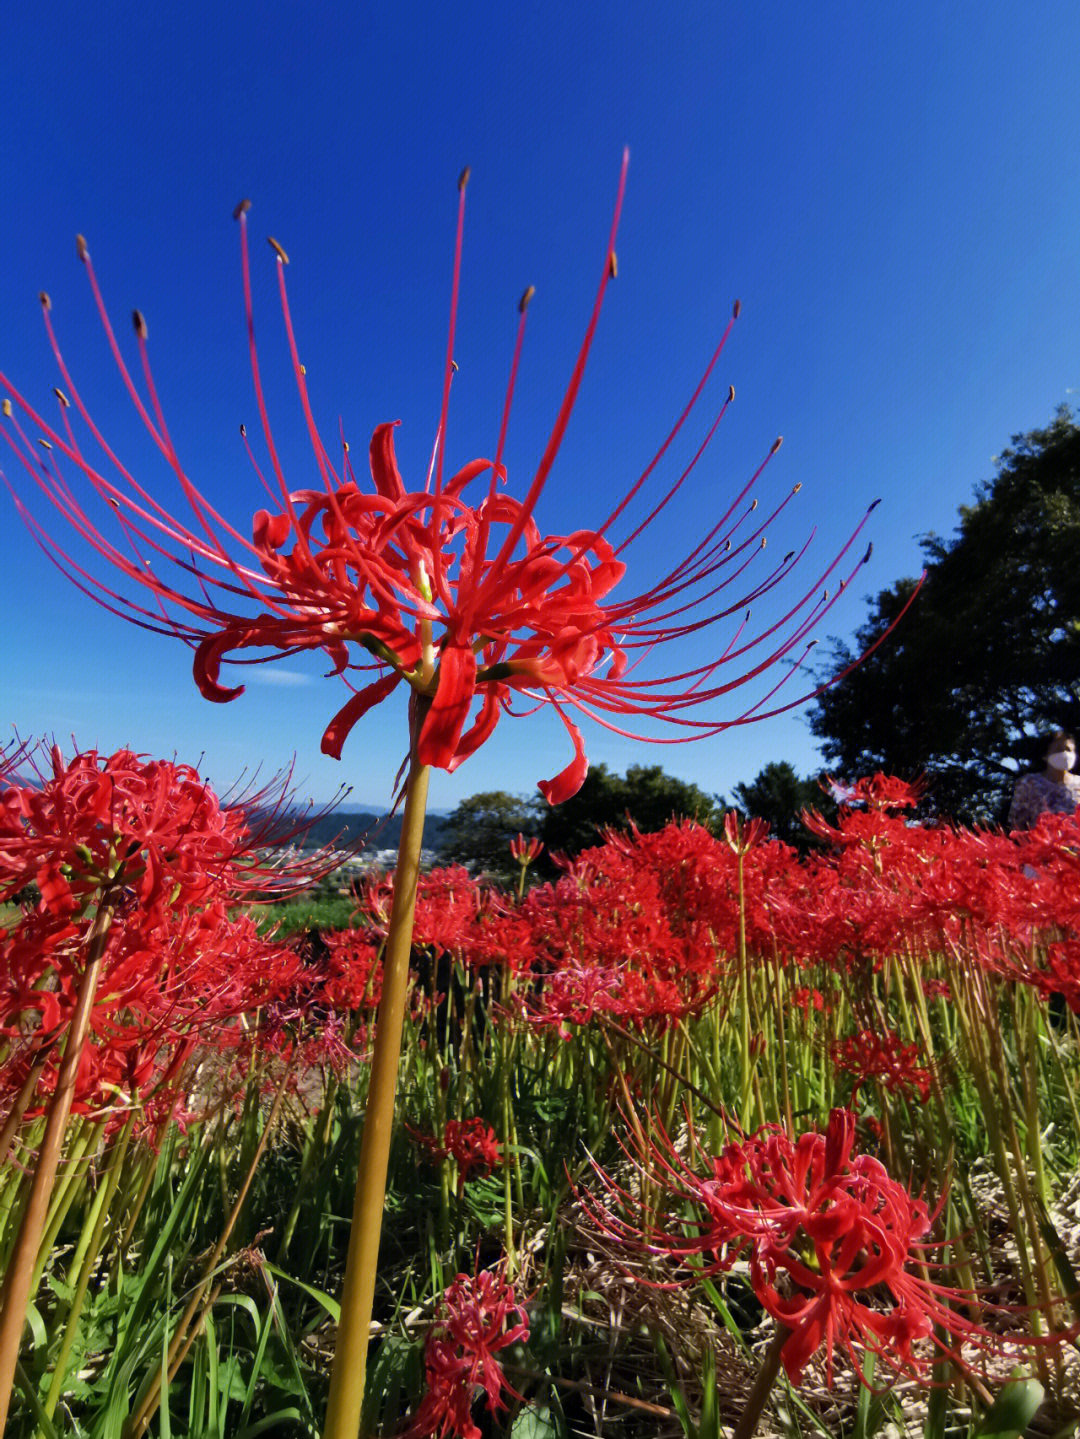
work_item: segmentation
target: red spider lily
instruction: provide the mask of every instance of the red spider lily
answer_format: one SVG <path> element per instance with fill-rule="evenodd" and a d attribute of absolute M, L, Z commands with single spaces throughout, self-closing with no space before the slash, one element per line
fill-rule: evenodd
<path fill-rule="evenodd" d="M 826 1001 L 821 991 L 815 988 L 800 986 L 792 989 L 789 996 L 791 1004 L 802 1011 L 804 1015 L 808 1016 L 811 1009 L 818 1013 L 826 1010 Z"/>
<path fill-rule="evenodd" d="M 525 1310 L 517 1301 L 512 1287 L 502 1274 L 485 1270 L 473 1277 L 460 1273 L 442 1295 L 439 1315 L 426 1340 L 424 1354 L 426 1393 L 401 1439 L 482 1439 L 482 1432 L 472 1419 L 473 1403 L 482 1395 L 490 1414 L 505 1408 L 504 1392 L 520 1398 L 507 1382 L 500 1362 L 495 1356 L 511 1345 L 529 1339 L 529 1324 Z"/>
<path fill-rule="evenodd" d="M 779 1355 L 789 1377 L 797 1383 L 810 1359 L 823 1348 L 830 1377 L 836 1349 L 848 1354 L 861 1374 L 859 1348 L 872 1352 L 890 1369 L 929 1383 L 935 1351 L 971 1344 L 987 1349 L 997 1342 L 994 1335 L 963 1312 L 979 1305 L 975 1294 L 931 1281 L 926 1275 L 931 1219 L 927 1206 L 892 1179 L 877 1158 L 853 1152 L 857 1119 L 849 1110 L 833 1110 L 825 1133 L 804 1133 L 795 1140 L 777 1128 L 766 1127 L 711 1159 L 703 1175 L 666 1140 L 642 1159 L 666 1192 L 663 1209 L 645 1234 L 634 1215 L 639 1203 L 600 1171 L 608 1201 L 587 1200 L 593 1216 L 609 1236 L 685 1262 L 696 1255 L 706 1260 L 706 1273 L 729 1269 L 740 1256 L 748 1259 L 750 1283 L 763 1308 L 789 1332 Z"/>
<path fill-rule="evenodd" d="M 905 1045 L 898 1035 L 891 1033 L 880 1034 L 864 1029 L 859 1034 L 834 1041 L 830 1047 L 830 1057 L 836 1068 L 855 1076 L 856 1082 L 852 1095 L 852 1105 L 859 1089 L 870 1080 L 879 1079 L 891 1093 L 914 1093 L 926 1104 L 932 1090 L 930 1072 L 919 1064 L 920 1050 L 916 1044 Z"/>
<path fill-rule="evenodd" d="M 532 864 L 540 855 L 545 847 L 538 836 L 526 837 L 523 833 L 519 833 L 516 837 L 510 841 L 510 849 L 512 858 L 519 864 L 526 867 Z"/>
<path fill-rule="evenodd" d="M 260 936 L 248 916 L 231 917 L 220 899 L 197 910 L 168 909 L 156 921 L 134 906 L 114 918 L 102 962 L 85 1048 L 82 1053 L 73 1101 L 75 1112 L 123 1114 L 144 1104 L 177 1076 L 177 1056 L 189 1052 L 194 1042 L 219 1047 L 240 1041 L 233 1021 L 271 1005 L 291 983 L 299 961 L 293 950 Z M 0 1099 L 20 1088 L 19 1066 L 47 1053 L 31 1115 L 49 1104 L 60 1056 L 52 1042 L 67 1028 L 78 1001 L 86 950 L 85 926 L 66 923 L 39 909 L 0 936 L 0 1036 L 12 1047 L 0 1074 Z"/>
<path fill-rule="evenodd" d="M 744 820 L 736 811 L 729 811 L 724 815 L 723 830 L 726 843 L 736 855 L 745 855 L 768 836 L 769 824 L 761 818 L 754 817 Z"/>
<path fill-rule="evenodd" d="M 260 861 L 254 852 L 257 840 L 247 807 L 225 806 L 191 767 L 119 751 L 105 758 L 93 750 L 78 752 L 66 760 L 55 744 L 50 751 L 50 770 L 37 769 L 32 782 L 0 787 L 0 902 L 15 895 L 33 879 L 40 887 L 42 908 L 58 915 L 75 915 L 107 888 L 116 896 L 129 891 L 147 915 L 167 907 L 192 905 L 224 885 L 237 895 L 295 888 L 328 866 L 326 854 L 285 867 Z M 276 797 L 268 790 L 255 797 L 256 801 Z"/>
<path fill-rule="evenodd" d="M 424 486 L 407 488 L 395 459 L 392 423 L 377 426 L 370 447 L 371 488 L 359 483 L 346 444 L 334 459 L 316 427 L 288 306 L 283 249 L 272 241 L 293 369 L 319 478 L 316 488 L 289 489 L 267 415 L 255 341 L 245 201 L 237 208 L 252 375 L 268 460 L 271 507 L 255 513 L 250 543 L 236 532 L 192 482 L 173 446 L 150 368 L 144 319 L 134 315 L 145 396 L 134 383 L 115 337 L 83 239 L 78 247 L 119 373 L 145 428 L 176 478 L 190 513 L 186 522 L 172 513 L 127 469 L 95 426 L 62 357 L 43 295 L 44 320 L 64 386 L 56 425 L 43 418 L 3 375 L 5 436 L 19 463 L 82 540 L 124 579 L 148 592 L 146 600 L 129 599 L 70 556 L 12 491 L 16 505 L 44 549 L 89 595 L 146 628 L 177 636 L 194 649 L 194 676 L 203 696 L 221 703 L 235 698 L 244 687 L 222 684 L 219 668 L 230 656 L 245 664 L 308 650 L 324 651 L 353 692 L 324 732 L 322 748 L 337 758 L 353 724 L 404 681 L 421 698 L 417 752 L 420 763 L 453 770 L 487 738 L 517 697 L 554 707 L 572 739 L 574 760 L 540 789 L 553 804 L 577 791 L 587 770 L 583 741 L 569 710 L 586 715 L 618 733 L 668 742 L 704 737 L 789 709 L 808 697 L 776 700 L 785 679 L 799 670 L 815 628 L 870 552 L 843 572 L 865 517 L 839 553 L 792 596 L 780 618 L 752 632 L 747 607 L 788 581 L 810 542 L 773 564 L 761 558 L 769 522 L 787 506 L 798 484 L 760 520 L 748 496 L 780 441 L 734 498 L 706 522 L 687 556 L 639 594 L 612 597 L 627 568 L 621 556 L 679 490 L 710 442 L 734 392 L 718 407 L 691 461 L 617 545 L 608 536 L 644 488 L 701 397 L 735 318 L 737 306 L 688 404 L 641 475 L 598 527 L 544 537 L 533 518 L 575 405 L 607 286 L 615 272 L 614 246 L 625 186 L 625 157 L 600 282 L 581 348 L 547 444 L 522 501 L 502 492 L 504 445 L 531 289 L 524 297 L 494 459 L 474 459 L 443 479 L 459 280 L 466 171 L 461 180 L 447 361 L 433 461 Z M 661 677 L 638 677 L 637 666 L 659 642 L 699 636 L 710 658 Z M 785 676 L 741 712 L 727 718 L 699 717 L 703 709 L 783 662 Z M 78 416 L 112 468 L 96 469 L 75 431 Z M 112 511 L 113 539 L 88 512 L 91 495 Z M 724 642 L 709 639 L 709 628 L 731 620 L 734 630 Z M 755 560 L 766 568 L 753 581 L 741 578 Z M 663 737 L 652 732 L 659 721 L 676 731 Z M 349 676 L 367 671 L 358 687 Z"/>
<path fill-rule="evenodd" d="M 452 1158 L 457 1166 L 461 1184 L 467 1182 L 474 1170 L 480 1170 L 485 1175 L 502 1162 L 502 1153 L 494 1130 L 477 1115 L 463 1120 L 447 1119 L 441 1140 L 433 1136 L 417 1135 L 417 1140 L 437 1160 Z"/>

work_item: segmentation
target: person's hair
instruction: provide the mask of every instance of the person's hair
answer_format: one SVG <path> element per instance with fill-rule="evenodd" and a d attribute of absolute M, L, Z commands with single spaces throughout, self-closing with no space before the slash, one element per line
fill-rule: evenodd
<path fill-rule="evenodd" d="M 1070 732 L 1063 729 L 1057 729 L 1049 734 L 1046 739 L 1044 753 L 1047 753 L 1060 742 L 1067 743 L 1072 743 L 1075 748 L 1076 742 L 1074 735 Z"/>

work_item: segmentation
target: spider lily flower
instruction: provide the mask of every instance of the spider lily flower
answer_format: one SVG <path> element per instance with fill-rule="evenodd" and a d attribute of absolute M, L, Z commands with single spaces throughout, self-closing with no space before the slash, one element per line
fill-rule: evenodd
<path fill-rule="evenodd" d="M 528 1342 L 529 1318 L 502 1272 L 488 1269 L 471 1276 L 460 1273 L 442 1295 L 437 1318 L 425 1342 L 424 1359 L 426 1391 L 401 1439 L 481 1439 L 481 1431 L 472 1418 L 474 1403 L 483 1397 L 485 1409 L 492 1414 L 506 1408 L 504 1394 L 520 1398 L 507 1381 L 498 1355 L 512 1344 Z"/>
<path fill-rule="evenodd" d="M 848 1110 L 833 1109 L 824 1133 L 806 1132 L 795 1138 L 770 1125 L 710 1156 L 702 1154 L 694 1135 L 690 1157 L 683 1156 L 660 1128 L 649 1153 L 632 1157 L 637 1168 L 658 1181 L 663 1198 L 654 1222 L 642 1232 L 639 1201 L 594 1164 L 605 1197 L 582 1196 L 593 1220 L 608 1238 L 670 1258 L 687 1267 L 689 1282 L 748 1260 L 750 1287 L 785 1335 L 779 1358 L 791 1382 L 798 1383 L 810 1359 L 823 1350 L 830 1382 L 835 1351 L 847 1354 L 861 1375 L 863 1351 L 873 1353 L 893 1372 L 930 1384 L 934 1359 L 944 1352 L 963 1368 L 962 1349 L 1007 1353 L 1010 1345 L 1031 1348 L 1063 1341 L 1069 1334 L 999 1336 L 971 1315 L 981 1311 L 1010 1312 L 981 1301 L 976 1293 L 929 1278 L 943 1267 L 929 1258 L 938 1247 L 929 1236 L 936 1215 L 891 1176 L 877 1158 L 855 1151 L 856 1116 Z"/>
<path fill-rule="evenodd" d="M 170 907 L 198 904 L 223 888 L 249 899 L 292 892 L 332 868 L 336 857 L 328 850 L 280 864 L 260 851 L 302 833 L 305 821 L 288 816 L 289 793 L 275 780 L 258 791 L 250 790 L 223 804 L 191 766 L 140 756 L 124 749 L 106 757 L 93 750 L 77 752 L 68 760 L 54 744 L 45 765 L 34 750 L 24 756 L 28 782 L 0 781 L 0 903 L 35 881 L 41 891 L 41 907 L 58 915 L 74 915 L 96 900 L 103 889 L 130 891 L 150 917 Z"/>
<path fill-rule="evenodd" d="M 789 709 L 810 696 L 779 697 L 779 691 L 802 666 L 815 628 L 871 551 L 852 563 L 848 557 L 866 517 L 832 560 L 784 601 L 782 616 L 754 631 L 747 607 L 789 582 L 809 543 L 775 563 L 764 557 L 766 530 L 799 490 L 798 484 L 761 519 L 751 491 L 780 442 L 669 572 L 636 594 L 623 593 L 628 548 L 676 495 L 708 446 L 734 394 L 733 387 L 707 425 L 692 461 L 657 497 L 644 497 L 655 470 L 699 403 L 739 309 L 737 305 L 687 405 L 651 460 L 606 519 L 568 534 L 542 534 L 534 517 L 574 408 L 607 287 L 616 272 L 615 243 L 626 178 L 626 155 L 593 310 L 549 438 L 523 499 L 504 491 L 503 453 L 531 289 L 524 293 L 494 458 L 476 458 L 443 477 L 459 284 L 466 171 L 460 181 L 449 340 L 433 459 L 424 484 L 407 487 L 396 462 L 392 423 L 378 424 L 369 447 L 370 486 L 357 478 L 348 446 L 325 444 L 312 412 L 287 298 L 284 250 L 271 240 L 291 359 L 319 483 L 294 491 L 286 480 L 269 420 L 255 341 L 246 200 L 237 207 L 251 368 L 269 472 L 265 478 L 243 431 L 250 459 L 272 502 L 254 514 L 250 540 L 238 533 L 191 480 L 171 440 L 151 371 L 144 318 L 133 317 L 144 383 L 138 387 L 118 346 L 84 240 L 78 246 L 115 362 L 135 409 L 178 484 L 189 513 L 182 519 L 129 471 L 98 430 L 61 355 L 45 294 L 41 309 L 63 383 L 56 423 L 44 419 L 2 374 L 4 435 L 17 460 L 71 527 L 120 578 L 101 578 L 74 558 L 44 527 L 10 483 L 16 506 L 43 548 L 74 581 L 107 608 L 149 629 L 177 636 L 194 650 L 194 678 L 206 699 L 227 703 L 244 690 L 221 679 L 222 663 L 255 663 L 308 650 L 324 652 L 352 693 L 324 731 L 322 749 L 338 759 L 349 731 L 366 712 L 404 683 L 418 695 L 418 762 L 451 771 L 478 748 L 517 701 L 553 707 L 568 731 L 574 758 L 539 789 L 554 804 L 578 791 L 588 768 L 577 716 L 583 715 L 622 735 L 663 743 L 704 737 Z M 638 674 L 657 644 L 697 636 L 709 658 L 661 676 Z M 779 665 L 784 673 L 742 711 L 722 718 L 709 709 Z M 617 542 L 613 530 L 636 500 L 652 508 Z M 80 418 L 105 461 L 101 470 L 78 436 L 73 419 Z M 91 517 L 91 495 L 113 513 L 111 531 Z M 120 581 L 142 588 L 142 600 L 119 593 Z M 713 640 L 710 630 L 730 622 L 727 640 Z"/>
<path fill-rule="evenodd" d="M 520 831 L 517 836 L 510 841 L 510 849 L 512 858 L 519 864 L 526 868 L 538 859 L 544 847 L 543 843 L 538 836 L 527 837 Z"/>

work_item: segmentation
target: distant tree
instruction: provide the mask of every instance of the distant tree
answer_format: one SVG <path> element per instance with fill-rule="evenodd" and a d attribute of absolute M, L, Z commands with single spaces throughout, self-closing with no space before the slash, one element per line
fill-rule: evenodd
<path fill-rule="evenodd" d="M 1075 731 L 1080 724 L 1080 430 L 1064 405 L 1048 428 L 1017 436 L 999 458 L 996 477 L 977 488 L 975 503 L 962 509 L 954 538 L 925 537 L 926 581 L 910 612 L 883 646 L 817 700 L 810 721 L 828 763 L 849 780 L 881 769 L 908 779 L 926 774 L 928 808 L 968 823 L 1003 819 L 1016 773 L 1039 764 L 1042 735 L 1059 726 Z M 917 583 L 904 578 L 878 595 L 853 647 L 835 645 L 828 673 L 834 676 L 883 633 Z"/>
<path fill-rule="evenodd" d="M 500 791 L 477 793 L 462 801 L 445 819 L 439 840 L 439 854 L 446 860 L 467 864 L 495 875 L 508 875 L 518 869 L 509 851 L 510 842 L 519 832 L 531 836 L 538 832 L 539 820 L 534 800 Z"/>
<path fill-rule="evenodd" d="M 630 766 L 624 776 L 613 774 L 602 763 L 591 767 L 580 791 L 570 799 L 555 807 L 538 802 L 540 814 L 540 835 L 548 851 L 557 850 L 573 855 L 600 842 L 602 829 L 627 829 L 632 822 L 641 832 L 651 832 L 662 828 L 674 818 L 692 818 L 708 827 L 716 821 L 717 813 L 714 799 L 696 786 L 666 774 L 660 766 Z"/>
<path fill-rule="evenodd" d="M 752 781 L 734 786 L 731 806 L 746 816 L 761 818 L 769 823 L 771 836 L 804 852 L 820 844 L 802 824 L 800 812 L 810 807 L 831 817 L 836 807 L 831 795 L 822 789 L 821 778 L 801 777 L 787 760 L 768 763 Z"/>

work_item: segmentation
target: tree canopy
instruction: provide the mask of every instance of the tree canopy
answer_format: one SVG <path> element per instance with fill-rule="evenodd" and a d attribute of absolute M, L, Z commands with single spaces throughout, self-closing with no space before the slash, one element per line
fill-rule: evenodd
<path fill-rule="evenodd" d="M 766 820 L 770 827 L 770 835 L 804 852 L 821 844 L 802 823 L 801 815 L 804 809 L 812 808 L 832 819 L 836 806 L 835 800 L 822 784 L 822 777 L 800 777 L 788 761 L 775 761 L 767 764 L 752 781 L 734 785 L 731 805 L 747 817 L 755 817 Z"/>
<path fill-rule="evenodd" d="M 926 579 L 910 611 L 887 640 L 841 682 L 818 696 L 810 721 L 828 763 L 849 779 L 881 769 L 908 778 L 926 775 L 928 808 L 966 823 L 1002 820 L 1017 772 L 1040 766 L 1047 733 L 1059 727 L 1074 730 L 1080 725 L 1080 430 L 1064 405 L 1047 428 L 1016 436 L 998 459 L 996 476 L 978 487 L 974 504 L 961 508 L 958 528 L 952 539 L 925 536 Z M 878 594 L 852 648 L 835 643 L 826 678 L 837 674 L 884 634 L 918 583 L 906 577 Z"/>
<path fill-rule="evenodd" d="M 631 823 L 644 833 L 661 829 L 674 818 L 691 818 L 708 827 L 717 814 L 715 800 L 695 785 L 666 774 L 659 765 L 632 765 L 623 776 L 612 774 L 603 763 L 591 767 L 582 787 L 575 796 L 555 807 L 540 801 L 540 835 L 548 849 L 573 855 L 600 842 L 602 829 L 627 829 Z"/>
<path fill-rule="evenodd" d="M 531 799 L 499 791 L 478 793 L 460 802 L 445 820 L 439 838 L 438 847 L 442 857 L 470 865 L 496 875 L 507 875 L 518 868 L 510 855 L 510 843 L 519 832 L 531 837 L 540 831 L 536 803 Z"/>
<path fill-rule="evenodd" d="M 591 766 L 580 792 L 556 807 L 539 798 L 516 796 L 501 791 L 480 793 L 462 801 L 445 820 L 439 844 L 441 854 L 499 875 L 516 870 L 509 853 L 509 842 L 520 832 L 541 837 L 548 854 L 557 850 L 572 856 L 600 842 L 602 829 L 627 829 L 631 823 L 645 833 L 663 828 L 673 818 L 691 817 L 708 826 L 718 818 L 715 800 L 696 786 L 666 774 L 660 766 L 631 765 L 624 776 L 611 773 L 603 763 Z M 546 855 L 542 867 L 551 868 Z"/>

